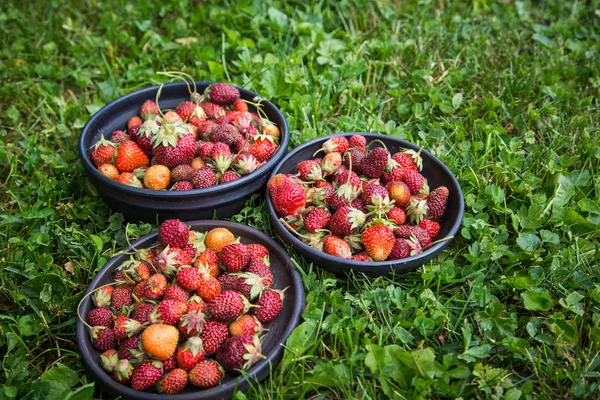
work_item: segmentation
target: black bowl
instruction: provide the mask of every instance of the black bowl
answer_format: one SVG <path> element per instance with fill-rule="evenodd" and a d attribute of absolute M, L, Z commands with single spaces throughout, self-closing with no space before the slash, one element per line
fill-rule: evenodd
<path fill-rule="evenodd" d="M 84 127 L 79 139 L 79 154 L 87 175 L 108 205 L 117 212 L 123 213 L 128 220 L 154 222 L 172 218 L 185 220 L 198 219 L 211 219 L 215 213 L 218 218 L 227 218 L 239 212 L 248 198 L 254 193 L 262 189 L 275 165 L 281 160 L 287 150 L 289 135 L 287 123 L 283 115 L 275 105 L 268 101 L 263 101 L 263 109 L 270 120 L 279 127 L 281 136 L 279 149 L 272 158 L 256 171 L 235 181 L 203 189 L 197 189 L 186 191 L 157 191 L 133 187 L 121 184 L 100 173 L 93 164 L 90 158 L 91 149 L 103 133 L 107 138 L 113 131 L 125 129 L 130 118 L 139 114 L 140 107 L 148 99 L 155 100 L 159 85 L 130 93 L 111 102 L 95 114 Z M 181 101 L 189 100 L 188 86 L 183 83 L 164 84 L 159 101 L 161 109 L 175 109 Z M 257 94 L 239 87 L 241 98 L 251 101 Z M 197 82 L 197 91 L 201 93 L 213 82 Z"/>
<path fill-rule="evenodd" d="M 284 351 L 283 345 L 292 331 L 298 324 L 305 305 L 305 296 L 301 278 L 297 270 L 292 264 L 289 256 L 283 248 L 269 237 L 253 228 L 231 222 L 217 221 L 193 221 L 185 223 L 193 230 L 204 232 L 216 227 L 226 227 L 236 236 L 241 236 L 241 243 L 258 243 L 264 245 L 270 252 L 270 267 L 274 277 L 273 287 L 277 289 L 287 288 L 281 313 L 276 319 L 264 326 L 269 329 L 262 339 L 262 352 L 265 358 L 259 361 L 247 371 L 248 378 L 227 373 L 220 386 L 204 390 L 188 386 L 183 393 L 175 395 L 162 395 L 154 393 L 136 391 L 130 387 L 115 382 L 100 366 L 100 353 L 91 345 L 89 329 L 78 319 L 76 330 L 77 334 L 77 344 L 85 366 L 99 387 L 114 397 L 121 396 L 126 399 L 144 400 L 149 399 L 197 400 L 216 399 L 226 399 L 231 397 L 235 389 L 243 391 L 248 389 L 251 382 L 255 383 L 265 379 L 280 360 Z M 108 261 L 91 282 L 86 293 L 111 282 L 116 268 L 130 256 L 122 253 Z M 134 249 L 148 248 L 157 242 L 157 232 L 141 237 L 123 251 L 130 252 Z M 93 305 L 89 296 L 81 304 L 81 314 L 85 319 Z"/>
<path fill-rule="evenodd" d="M 362 262 L 344 259 L 326 254 L 307 245 L 300 240 L 280 222 L 267 191 L 266 195 L 268 210 L 272 225 L 284 242 L 294 247 L 308 260 L 333 273 L 342 275 L 352 271 L 356 273 L 363 273 L 370 276 L 382 276 L 403 273 L 416 270 L 419 266 L 429 261 L 450 243 L 450 239 L 437 243 L 418 255 L 398 260 L 378 262 Z M 431 189 L 444 185 L 448 188 L 450 192 L 445 213 L 440 223 L 441 229 L 437 240 L 456 235 L 460 227 L 464 212 L 464 200 L 460 185 L 450 170 L 438 159 L 426 150 L 422 150 L 423 168 L 421 172 L 427 179 Z M 354 134 L 359 134 L 365 136 L 368 143 L 376 139 L 382 141 L 392 154 L 402 149 L 420 150 L 419 146 L 397 138 L 379 134 L 356 132 L 351 132 L 325 136 L 313 140 L 298 147 L 284 157 L 274 169 L 271 176 L 281 173 L 288 174 L 295 174 L 297 163 L 310 158 L 322 145 L 328 139 L 335 136 L 350 136 Z M 376 147 L 382 147 L 377 142 Z"/>

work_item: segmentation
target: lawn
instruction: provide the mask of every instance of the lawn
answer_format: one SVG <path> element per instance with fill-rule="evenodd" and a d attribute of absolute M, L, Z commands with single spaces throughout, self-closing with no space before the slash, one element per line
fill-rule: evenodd
<path fill-rule="evenodd" d="M 466 212 L 460 234 L 440 256 L 413 273 L 391 278 L 336 277 L 320 270 L 289 250 L 302 275 L 308 299 L 303 323 L 290 337 L 285 358 L 266 381 L 235 398 L 279 399 L 484 398 L 503 399 L 600 398 L 600 103 L 600 1 L 423 0 L 419 1 L 256 2 L 178 1 L 54 1 L 5 1 L 0 7 L 0 124 L 0 351 L 1 357 L 0 399 L 75 399 L 108 398 L 85 373 L 75 345 L 76 307 L 92 277 L 121 246 L 157 228 L 156 224 L 128 224 L 105 205 L 85 176 L 75 147 L 83 124 L 106 103 L 133 90 L 166 81 L 159 71 L 184 71 L 198 80 L 225 80 L 250 89 L 276 102 L 287 117 L 291 132 L 291 148 L 318 136 L 341 131 L 379 132 L 415 142 L 441 158 L 459 178 L 465 196 Z M 232 220 L 270 231 L 263 203 L 257 198 Z"/>

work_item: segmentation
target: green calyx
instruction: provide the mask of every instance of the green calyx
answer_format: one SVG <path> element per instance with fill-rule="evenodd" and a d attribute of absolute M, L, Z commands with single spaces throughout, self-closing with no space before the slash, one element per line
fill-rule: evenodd
<path fill-rule="evenodd" d="M 160 146 L 165 147 L 176 147 L 179 140 L 184 136 L 190 132 L 183 122 L 173 122 L 164 124 L 156 135 L 152 138 L 151 142 L 155 148 Z"/>
<path fill-rule="evenodd" d="M 149 137 L 154 137 L 161 129 L 161 125 L 159 125 L 157 121 L 153 119 L 151 119 L 143 122 L 139 130 L 138 135 L 138 136 Z"/>

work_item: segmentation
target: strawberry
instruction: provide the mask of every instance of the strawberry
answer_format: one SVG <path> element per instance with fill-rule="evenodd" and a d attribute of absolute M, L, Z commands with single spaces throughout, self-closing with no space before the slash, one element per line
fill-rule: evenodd
<path fill-rule="evenodd" d="M 219 259 L 223 266 L 226 272 L 238 272 L 244 269 L 247 265 L 250 260 L 250 256 L 246 248 L 246 245 L 239 243 L 233 243 L 225 246 L 219 253 Z"/>
<path fill-rule="evenodd" d="M 234 101 L 232 107 L 235 111 L 242 112 L 247 112 L 248 110 L 248 106 L 246 102 L 243 99 L 239 98 L 238 99 Z"/>
<path fill-rule="evenodd" d="M 218 276 L 217 279 L 220 284 L 221 288 L 222 291 L 231 290 L 236 290 L 238 279 L 237 275 L 225 273 Z"/>
<path fill-rule="evenodd" d="M 135 141 L 142 150 L 148 157 L 152 157 L 153 147 L 153 141 L 155 137 L 162 129 L 161 125 L 157 121 L 153 120 L 147 120 L 138 128 L 134 136 L 134 132 L 130 132 L 131 139 Z"/>
<path fill-rule="evenodd" d="M 157 273 L 151 276 L 146 282 L 144 288 L 144 297 L 145 297 L 151 300 L 157 300 L 163 297 L 166 290 L 167 282 L 166 278 L 163 274 Z"/>
<path fill-rule="evenodd" d="M 218 252 L 227 245 L 235 240 L 234 236 L 227 228 L 214 228 L 206 234 L 205 239 L 205 244 L 208 249 Z"/>
<path fill-rule="evenodd" d="M 175 352 L 179 338 L 179 331 L 174 326 L 165 324 L 153 324 L 146 328 L 141 335 L 143 349 L 150 356 L 160 360 L 165 360 L 175 353 Z"/>
<path fill-rule="evenodd" d="M 319 161 L 313 160 L 304 160 L 297 165 L 297 170 L 299 178 L 304 181 L 316 181 L 322 179 L 323 176 Z"/>
<path fill-rule="evenodd" d="M 223 342 L 229 337 L 228 325 L 222 322 L 212 319 L 208 319 L 202 329 L 201 333 L 201 337 L 203 345 L 204 353 L 207 355 L 211 355 L 215 353 L 221 346 Z"/>
<path fill-rule="evenodd" d="M 160 323 L 170 325 L 175 325 L 178 321 L 187 311 L 187 305 L 185 302 L 177 300 L 162 300 L 156 307 L 150 318 L 150 323 Z"/>
<path fill-rule="evenodd" d="M 402 181 L 392 181 L 387 183 L 385 187 L 389 193 L 390 199 L 395 201 L 395 205 L 398 207 L 405 207 L 409 202 L 411 198 L 411 191 L 407 184 Z"/>
<path fill-rule="evenodd" d="M 197 128 L 196 137 L 204 140 L 208 140 L 209 136 L 212 131 L 218 124 L 211 120 L 200 120 L 195 118 L 191 118 L 189 122 L 191 125 Z"/>
<path fill-rule="evenodd" d="M 364 175 L 370 178 L 374 179 L 378 178 L 382 175 L 386 168 L 389 156 L 389 152 L 385 148 L 378 147 L 369 152 L 362 160 L 360 164 L 360 169 Z"/>
<path fill-rule="evenodd" d="M 333 235 L 340 236 L 346 236 L 355 232 L 359 227 L 363 225 L 366 219 L 366 215 L 362 211 L 346 206 L 337 210 L 332 217 L 329 226 Z"/>
<path fill-rule="evenodd" d="M 121 312 L 124 306 L 130 306 L 133 302 L 132 295 L 132 291 L 134 286 L 130 284 L 121 285 L 115 286 L 112 294 L 111 303 L 114 310 L 118 312 Z"/>
<path fill-rule="evenodd" d="M 135 126 L 138 126 L 142 124 L 143 123 L 142 119 L 138 116 L 132 116 L 128 121 L 127 125 L 127 129 L 130 130 Z"/>
<path fill-rule="evenodd" d="M 115 159 L 116 165 L 120 172 L 131 172 L 137 168 L 149 165 L 149 159 L 136 143 L 130 140 L 121 144 L 117 150 L 116 158 Z"/>
<path fill-rule="evenodd" d="M 231 336 L 242 336 L 246 335 L 253 336 L 262 333 L 263 329 L 262 323 L 254 316 L 247 314 L 245 314 L 229 325 L 229 332 Z"/>
<path fill-rule="evenodd" d="M 365 205 L 369 206 L 370 205 L 379 204 L 387 198 L 389 201 L 388 192 L 383 186 L 377 184 L 371 183 L 367 183 L 363 185 L 363 191 L 361 197 Z"/>
<path fill-rule="evenodd" d="M 395 224 L 397 225 L 401 225 L 405 223 L 406 221 L 406 215 L 403 209 L 398 207 L 393 206 L 388 212 L 387 211 L 386 217 Z"/>
<path fill-rule="evenodd" d="M 355 172 L 348 170 L 344 170 L 340 172 L 335 174 L 332 181 L 340 187 L 344 185 L 348 185 L 353 188 L 356 189 L 360 188 L 362 183 L 359 177 Z"/>
<path fill-rule="evenodd" d="M 209 158 L 210 155 L 215 144 L 216 143 L 199 140 L 196 143 L 196 150 L 195 154 L 200 157 L 204 159 Z"/>
<path fill-rule="evenodd" d="M 354 255 L 351 259 L 351 260 L 363 262 L 370 262 L 372 261 L 366 253 L 367 252 L 364 252 L 357 255 Z"/>
<path fill-rule="evenodd" d="M 92 296 L 92 301 L 96 307 L 107 307 L 111 305 L 111 301 L 113 290 L 114 290 L 112 286 L 102 286 L 95 291 Z"/>
<path fill-rule="evenodd" d="M 117 362 L 112 372 L 111 377 L 117 382 L 123 384 L 127 384 L 132 376 L 134 369 L 132 365 L 129 360 L 122 359 Z"/>
<path fill-rule="evenodd" d="M 408 239 L 413 237 L 418 240 L 421 247 L 426 247 L 431 243 L 431 239 L 427 232 L 422 228 L 418 226 L 400 226 L 394 230 L 395 237 Z"/>
<path fill-rule="evenodd" d="M 365 213 L 365 214 L 369 212 L 366 206 L 361 197 L 358 197 L 352 201 L 351 206 L 351 207 L 361 211 L 361 212 Z"/>
<path fill-rule="evenodd" d="M 179 347 L 176 352 L 176 358 L 178 367 L 186 371 L 190 370 L 199 362 L 204 359 L 205 355 L 203 351 L 202 345 L 202 341 L 199 336 L 193 336 L 188 339 L 183 346 Z"/>
<path fill-rule="evenodd" d="M 340 154 L 344 154 L 349 147 L 349 142 L 345 137 L 341 136 L 335 136 L 325 141 L 322 146 L 321 150 L 327 153 L 331 153 L 336 152 Z"/>
<path fill-rule="evenodd" d="M 206 119 L 206 115 L 201 107 L 191 102 L 187 101 L 181 103 L 176 109 L 175 111 L 183 121 L 189 122 L 193 119 L 198 120 L 195 122 L 201 121 Z"/>
<path fill-rule="evenodd" d="M 162 118 L 162 123 L 164 124 L 183 123 L 183 119 L 176 112 L 172 111 L 169 111 L 163 115 Z"/>
<path fill-rule="evenodd" d="M 140 109 L 140 113 L 141 117 L 144 121 L 153 119 L 160 114 L 159 108 L 155 102 L 151 100 L 146 100 L 142 105 Z"/>
<path fill-rule="evenodd" d="M 352 148 L 347 151 L 344 155 L 343 160 L 343 165 L 347 168 L 357 173 L 361 173 L 360 166 L 362 161 L 365 156 L 364 152 L 357 149 Z"/>
<path fill-rule="evenodd" d="M 304 207 L 306 203 L 306 192 L 302 185 L 297 184 L 288 179 L 286 179 L 278 188 L 270 192 L 271 197 L 275 210 L 280 216 L 291 215 L 295 214 L 299 209 Z"/>
<path fill-rule="evenodd" d="M 254 336 L 245 335 L 243 336 L 237 336 L 228 338 L 223 344 L 221 349 L 216 354 L 215 358 L 223 367 L 226 371 L 233 372 L 238 372 L 242 370 L 246 370 L 262 357 L 261 353 L 261 344 L 258 335 Z"/>
<path fill-rule="evenodd" d="M 326 209 L 317 207 L 309 211 L 304 220 L 304 226 L 307 231 L 311 232 L 315 232 L 320 229 L 324 229 L 328 226 L 330 222 L 331 216 L 330 212 Z"/>
<path fill-rule="evenodd" d="M 178 165 L 185 164 L 190 164 L 195 155 L 196 149 L 196 144 L 195 135 L 188 130 L 184 123 L 166 123 L 162 125 L 162 129 L 152 138 L 153 150 L 153 154 L 159 163 L 169 168 L 172 168 Z"/>
<path fill-rule="evenodd" d="M 424 177 L 418 171 L 414 170 L 406 170 L 401 180 L 406 183 L 410 190 L 411 194 L 415 195 L 419 193 L 423 187 L 424 181 Z"/>
<path fill-rule="evenodd" d="M 118 357 L 118 352 L 114 349 L 109 349 L 101 354 L 100 358 L 101 360 L 101 364 L 103 368 L 104 369 L 109 372 L 112 372 L 116 366 L 118 362 L 119 358 Z"/>
<path fill-rule="evenodd" d="M 160 379 L 163 373 L 163 363 L 159 361 L 147 361 L 138 366 L 133 372 L 131 378 L 131 387 L 135 390 L 142 391 L 147 389 L 155 385 Z"/>
<path fill-rule="evenodd" d="M 223 173 L 230 167 L 233 162 L 233 157 L 230 149 L 228 145 L 224 143 L 218 142 L 213 147 L 209 156 L 212 161 L 212 165 L 215 169 L 221 173 Z"/>
<path fill-rule="evenodd" d="M 342 164 L 342 157 L 340 153 L 336 152 L 332 152 L 325 155 L 321 163 L 321 167 L 323 176 L 330 176 L 338 170 Z"/>
<path fill-rule="evenodd" d="M 109 328 L 113 326 L 115 317 L 112 311 L 105 307 L 96 308 L 91 310 L 88 314 L 87 321 L 90 326 L 104 326 Z"/>
<path fill-rule="evenodd" d="M 145 187 L 152 190 L 163 190 L 167 189 L 170 183 L 171 176 L 169 168 L 163 165 L 154 165 L 148 168 L 145 172 L 143 180 L 144 186 Z"/>
<path fill-rule="evenodd" d="M 224 371 L 220 364 L 212 360 L 201 360 L 188 374 L 190 384 L 204 389 L 216 386 L 220 382 L 224 375 Z"/>
<path fill-rule="evenodd" d="M 241 294 L 246 298 L 252 300 L 259 296 L 268 286 L 264 284 L 265 278 L 252 273 L 244 272 L 246 273 L 235 274 L 239 276 L 238 277 L 235 288 L 234 290 Z"/>
<path fill-rule="evenodd" d="M 188 375 L 185 370 L 180 368 L 176 368 L 166 373 L 160 380 L 156 388 L 158 393 L 171 394 L 176 394 L 180 392 L 187 386 L 188 382 Z"/>
<path fill-rule="evenodd" d="M 117 145 L 114 143 L 105 139 L 103 135 L 102 135 L 100 140 L 95 144 L 93 149 L 91 153 L 91 158 L 94 163 L 97 167 L 103 164 L 113 164 L 115 155 L 117 150 Z"/>
<path fill-rule="evenodd" d="M 117 269 L 117 271 L 122 271 L 125 278 L 129 281 L 138 283 L 144 281 L 149 278 L 151 274 L 150 267 L 148 263 L 139 261 L 131 257 L 130 259 L 122 263 Z"/>
<path fill-rule="evenodd" d="M 203 269 L 205 273 L 212 275 L 213 277 L 217 277 L 221 271 L 219 265 L 219 259 L 217 253 L 212 250 L 208 249 L 199 254 L 194 263 L 195 267 Z"/>
<path fill-rule="evenodd" d="M 325 238 L 323 242 L 323 251 L 330 255 L 347 259 L 351 258 L 351 249 L 349 245 L 342 239 L 338 236 L 330 235 Z"/>
<path fill-rule="evenodd" d="M 202 102 L 198 104 L 200 105 L 208 119 L 216 120 L 220 117 L 225 115 L 225 112 L 223 108 L 219 105 L 215 103 L 207 102 Z"/>
<path fill-rule="evenodd" d="M 112 330 L 110 327 L 98 326 L 92 327 L 92 335 L 91 333 L 92 340 L 92 344 L 99 350 L 104 352 L 108 350 L 116 348 L 116 339 Z"/>
<path fill-rule="evenodd" d="M 177 368 L 176 354 L 173 354 L 172 356 L 167 359 L 163 361 L 163 367 L 165 372 L 167 372 L 173 370 Z"/>
<path fill-rule="evenodd" d="M 115 179 L 117 182 L 130 186 L 140 188 L 144 187 L 142 185 L 142 184 L 136 176 L 131 172 L 123 172 Z"/>
<path fill-rule="evenodd" d="M 228 290 L 221 293 L 208 302 L 207 307 L 208 312 L 210 313 L 215 320 L 225 322 L 232 321 L 248 311 L 251 305 L 245 297 L 239 293 L 231 290 Z"/>
<path fill-rule="evenodd" d="M 252 155 L 260 162 L 265 162 L 272 158 L 278 149 L 278 145 L 274 143 L 274 140 L 272 136 L 264 135 L 256 135 L 251 145 L 249 150 Z"/>
<path fill-rule="evenodd" d="M 130 127 L 128 127 L 128 131 L 127 132 L 129 136 L 129 140 L 133 140 L 133 141 L 137 142 L 138 138 L 138 134 L 141 128 L 142 124 L 138 125 L 134 125 Z"/>
<path fill-rule="evenodd" d="M 230 146 L 234 144 L 238 141 L 243 138 L 240 133 L 236 127 L 228 123 L 218 124 L 209 134 L 210 140 L 212 142 L 220 142 Z"/>
<path fill-rule="evenodd" d="M 260 322 L 265 323 L 272 321 L 281 311 L 283 303 L 285 288 L 283 291 L 271 289 L 262 293 L 256 304 L 257 308 L 252 309 L 252 314 L 255 315 Z"/>
<path fill-rule="evenodd" d="M 238 89 L 230 84 L 223 82 L 218 82 L 211 85 L 206 89 L 205 93 L 208 97 L 211 102 L 221 105 L 225 105 L 234 103 L 240 97 L 240 93 Z"/>
<path fill-rule="evenodd" d="M 349 148 L 354 148 L 360 150 L 363 154 L 366 150 L 366 139 L 364 136 L 360 135 L 352 135 L 348 141 L 349 143 Z"/>
<path fill-rule="evenodd" d="M 185 338 L 198 335 L 202 330 L 205 323 L 205 316 L 201 309 L 196 309 L 198 310 L 188 312 L 181 317 L 177 324 L 177 327 L 182 337 Z"/>
<path fill-rule="evenodd" d="M 179 285 L 188 290 L 192 290 L 193 291 L 197 290 L 200 285 L 200 280 L 202 276 L 199 270 L 193 267 L 187 268 L 182 268 L 178 270 L 177 277 L 177 281 Z"/>
<path fill-rule="evenodd" d="M 128 140 L 130 140 L 130 136 L 128 135 L 124 132 L 120 130 L 116 130 L 118 131 L 114 131 L 111 135 L 110 141 L 115 144 L 120 144 Z"/>
<path fill-rule="evenodd" d="M 197 295 L 192 295 L 187 302 L 188 308 L 188 312 L 199 311 L 203 311 L 205 302 L 204 304 L 203 300 Z"/>
<path fill-rule="evenodd" d="M 158 232 L 158 238 L 162 246 L 165 247 L 169 246 L 182 248 L 185 247 L 188 242 L 189 236 L 189 229 L 187 225 L 178 219 L 171 219 L 163 222 L 160 226 Z"/>
<path fill-rule="evenodd" d="M 182 191 L 191 190 L 194 188 L 192 183 L 188 181 L 179 181 L 181 182 L 176 182 L 171 188 L 170 190 L 177 191 Z"/>
<path fill-rule="evenodd" d="M 233 171 L 226 171 L 218 180 L 218 184 L 222 184 L 234 181 L 239 179 L 240 175 Z"/>
<path fill-rule="evenodd" d="M 98 171 L 109 178 L 110 179 L 115 179 L 119 176 L 119 172 L 117 168 L 114 165 L 110 164 L 103 164 L 98 167 Z"/>
<path fill-rule="evenodd" d="M 259 258 L 261 259 L 269 255 L 269 250 L 264 246 L 260 244 L 250 244 L 246 246 L 246 248 L 252 260 L 254 258 Z"/>
<path fill-rule="evenodd" d="M 382 174 L 381 178 L 382 182 L 388 184 L 386 183 L 397 181 L 402 181 L 402 179 L 404 175 L 408 170 L 403 168 L 397 167 L 392 167 L 391 171 L 387 171 Z"/>
<path fill-rule="evenodd" d="M 203 301 L 207 302 L 213 299 L 221 293 L 221 289 L 219 281 L 211 275 L 203 275 L 200 281 L 200 285 L 197 290 L 197 294 L 201 297 Z"/>
<path fill-rule="evenodd" d="M 140 347 L 141 339 L 140 335 L 135 335 L 121 340 L 118 350 L 118 355 L 120 359 L 125 359 L 129 360 L 136 359 L 142 355 L 143 353 L 140 352 Z"/>
<path fill-rule="evenodd" d="M 264 287 L 270 287 L 273 282 L 273 275 L 269 268 L 265 263 L 262 258 L 252 258 L 245 271 L 248 273 L 255 274 L 264 279 L 262 283 Z"/>
<path fill-rule="evenodd" d="M 170 181 L 171 184 L 182 181 L 186 181 L 191 182 L 195 169 L 190 165 L 186 164 L 182 164 L 177 166 L 171 170 Z"/>
<path fill-rule="evenodd" d="M 422 168 L 422 160 L 420 156 L 420 149 L 417 153 L 413 150 L 404 150 L 406 151 L 396 153 L 392 156 L 392 160 L 396 162 L 399 166 L 405 169 L 417 171 L 418 173 Z"/>
<path fill-rule="evenodd" d="M 437 237 L 439 233 L 441 228 L 439 223 L 436 222 L 428 219 L 425 219 L 420 222 L 419 227 L 420 227 L 425 230 L 431 239 L 431 240 L 435 240 Z"/>
<path fill-rule="evenodd" d="M 192 181 L 194 188 L 205 188 L 215 186 L 217 182 L 216 173 L 212 168 L 208 167 L 203 167 L 194 172 L 194 175 Z"/>
<path fill-rule="evenodd" d="M 361 238 L 366 251 L 370 258 L 374 261 L 384 261 L 389 255 L 395 243 L 395 238 L 392 230 L 384 225 L 376 225 L 370 227 L 363 231 Z"/>
<path fill-rule="evenodd" d="M 417 240 L 413 238 L 414 239 L 397 238 L 388 259 L 393 260 L 404 258 L 417 254 L 421 252 L 421 248 Z"/>
<path fill-rule="evenodd" d="M 416 224 L 420 223 L 427 214 L 428 209 L 426 204 L 426 200 L 412 199 L 408 204 L 406 208 L 406 212 L 408 217 L 412 223 L 416 223 Z"/>
<path fill-rule="evenodd" d="M 154 305 L 149 303 L 142 303 L 137 303 L 133 311 L 132 318 L 137 321 L 141 324 L 146 324 L 149 320 L 150 315 L 154 309 Z"/>
<path fill-rule="evenodd" d="M 447 201 L 449 196 L 449 192 L 448 188 L 444 186 L 441 186 L 431 191 L 426 201 L 427 215 L 433 220 L 440 220 L 444 213 L 445 213 Z"/>

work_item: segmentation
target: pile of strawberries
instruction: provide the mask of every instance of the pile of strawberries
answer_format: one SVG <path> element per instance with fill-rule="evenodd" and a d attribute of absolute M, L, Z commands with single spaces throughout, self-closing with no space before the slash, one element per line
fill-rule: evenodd
<path fill-rule="evenodd" d="M 227 83 L 219 82 L 208 87 L 202 95 L 194 91 L 191 95 L 191 101 L 184 101 L 173 111 L 162 112 L 155 101 L 148 100 L 141 106 L 140 115 L 132 117 L 128 122 L 127 131 L 113 131 L 109 141 L 103 137 L 92 147 L 91 160 L 102 174 L 123 184 L 155 190 L 190 190 L 196 188 L 204 188 L 233 181 L 258 169 L 277 152 L 280 132 L 277 126 L 266 118 L 259 103 L 247 102 L 240 98 L 239 89 Z M 258 113 L 249 111 L 248 103 L 254 105 Z"/>
<path fill-rule="evenodd" d="M 227 372 L 237 373 L 247 369 L 261 358 L 261 335 L 265 330 L 263 325 L 273 320 L 282 310 L 284 291 L 272 289 L 273 275 L 269 266 L 269 250 L 260 244 L 242 244 L 227 228 L 215 228 L 205 234 L 191 230 L 180 220 L 167 220 L 160 226 L 158 234 L 160 245 L 155 249 L 138 250 L 135 255 L 118 267 L 112 283 L 99 288 L 91 294 L 95 307 L 88 314 L 85 323 L 89 328 L 93 346 L 101 352 L 101 365 L 116 381 L 141 391 L 151 389 L 167 394 L 174 394 L 183 390 L 189 384 L 201 388 L 207 388 L 217 385 Z"/>
<path fill-rule="evenodd" d="M 419 151 L 405 150 L 391 154 L 382 142 L 376 140 L 367 145 L 366 138 L 360 134 L 349 137 L 337 136 L 328 139 L 315 154 L 324 153 L 323 157 L 302 161 L 296 166 L 297 174 L 276 174 L 267 184 L 272 202 L 281 222 L 310 246 L 331 255 L 364 262 L 394 260 L 416 255 L 431 245 L 438 235 L 441 227 L 438 221 L 443 217 L 450 191 L 443 185 L 430 191 L 425 177 L 421 174 L 422 162 Z M 384 147 L 368 148 L 378 143 Z"/>

